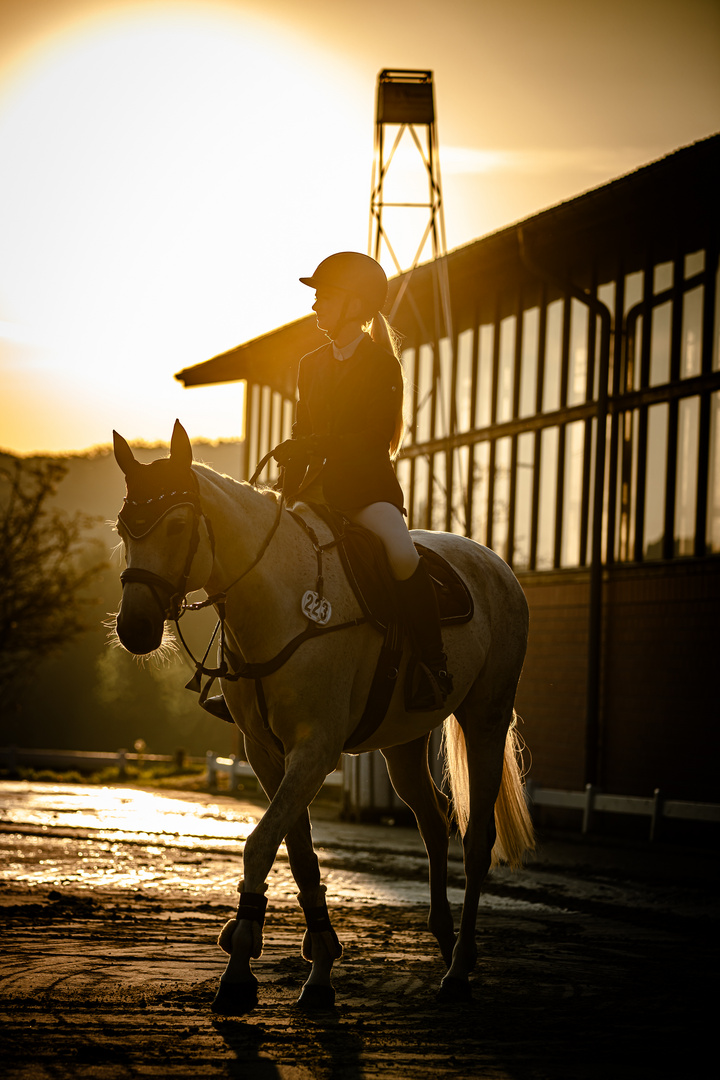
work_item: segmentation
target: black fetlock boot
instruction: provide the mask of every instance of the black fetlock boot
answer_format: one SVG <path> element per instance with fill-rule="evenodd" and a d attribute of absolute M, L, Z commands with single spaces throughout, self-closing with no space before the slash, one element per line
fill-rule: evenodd
<path fill-rule="evenodd" d="M 452 691 L 453 686 L 452 679 L 447 670 L 447 659 L 443 649 L 440 616 L 436 594 L 422 556 L 417 567 L 410 579 L 395 582 L 403 617 L 409 633 L 414 654 L 406 684 L 405 708 L 409 711 L 427 712 L 440 708 Z"/>

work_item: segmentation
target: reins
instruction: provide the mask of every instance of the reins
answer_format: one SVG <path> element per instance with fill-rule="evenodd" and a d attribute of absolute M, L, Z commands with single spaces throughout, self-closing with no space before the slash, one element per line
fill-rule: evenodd
<path fill-rule="evenodd" d="M 257 663 L 242 661 L 232 654 L 232 666 L 227 662 L 230 651 L 227 646 L 225 631 L 227 597 L 230 592 L 257 567 L 265 555 L 280 524 L 286 505 L 282 493 L 277 502 L 277 511 L 270 529 L 252 561 L 230 584 L 199 602 L 187 603 L 184 593 L 199 539 L 197 522 L 201 516 L 205 520 L 214 553 L 214 536 L 210 519 L 194 506 L 193 534 L 181 582 L 177 587 L 152 572 L 140 570 L 125 571 L 121 577 L 123 583 L 131 581 L 148 585 L 164 614 L 169 610 L 182 646 L 195 667 L 195 672 L 185 688 L 200 694 L 200 705 L 204 702 L 214 681 L 219 678 L 232 682 L 242 679 L 256 680 L 260 704 L 265 700 L 259 679 L 278 671 L 303 643 L 317 636 L 355 627 L 367 621 L 364 616 L 331 626 L 323 625 L 330 616 L 331 607 L 323 598 L 323 554 L 339 544 L 339 537 L 321 545 L 315 532 L 301 516 L 288 509 L 288 514 L 301 526 L 310 540 L 317 558 L 316 590 L 306 592 L 302 600 L 302 608 L 307 620 L 306 628 L 295 636 L 272 659 Z M 213 605 L 218 609 L 218 621 L 201 660 L 196 659 L 182 633 L 179 621 L 187 611 L 198 611 Z M 206 662 L 211 649 L 219 634 L 220 664 L 216 667 L 207 667 Z M 259 477 L 273 454 L 269 452 L 260 462 L 250 480 L 250 485 L 255 486 Z M 156 592 L 157 587 L 172 593 L 167 606 L 163 605 Z M 208 681 L 202 686 L 202 676 L 207 676 Z"/>
<path fill-rule="evenodd" d="M 198 610 L 211 604 L 217 602 L 216 597 L 222 602 L 226 601 L 227 593 L 254 569 L 262 559 L 270 544 L 280 523 L 285 502 L 282 492 L 277 502 L 277 512 L 270 530 L 253 561 L 233 582 L 218 593 L 195 605 L 183 605 L 183 610 Z M 249 481 L 250 485 L 254 487 L 263 469 L 272 456 L 272 451 L 262 459 Z M 210 520 L 205 518 L 206 522 Z"/>

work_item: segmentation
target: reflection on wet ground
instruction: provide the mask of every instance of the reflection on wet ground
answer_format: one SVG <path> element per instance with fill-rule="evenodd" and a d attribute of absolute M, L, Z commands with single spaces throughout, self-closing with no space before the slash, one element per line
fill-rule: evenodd
<path fill-rule="evenodd" d="M 219 805 L 211 800 L 190 801 L 156 792 L 122 787 L 70 786 L 11 782 L 0 784 L 0 822 L 5 825 L 35 826 L 42 829 L 91 830 L 97 838 L 116 840 L 157 841 L 168 847 L 178 843 L 187 848 L 213 841 L 213 846 L 229 846 L 247 838 L 257 822 L 258 816 Z"/>
<path fill-rule="evenodd" d="M 77 887 L 90 890 L 137 890 L 190 897 L 233 896 L 242 871 L 243 843 L 262 815 L 263 807 L 227 796 L 213 796 L 200 793 L 170 793 L 122 787 L 77 786 L 27 782 L 4 782 L 0 784 L 0 903 L 3 886 L 22 883 L 36 887 Z M 428 897 L 426 852 L 416 830 L 339 822 L 335 811 L 325 812 L 313 825 L 313 834 L 327 887 L 334 900 L 366 904 L 427 903 Z M 276 899 L 294 900 L 296 893 L 283 844 L 275 862 L 269 884 Z M 460 905 L 463 895 L 462 857 L 458 842 L 451 846 L 449 900 Z M 539 910 L 544 906 L 522 898 L 484 896 L 481 903 Z"/>
<path fill-rule="evenodd" d="M 225 795 L 137 789 L 124 786 L 107 787 L 24 782 L 0 782 L 0 904 L 7 903 L 14 886 L 108 890 L 187 899 L 231 902 L 242 873 L 243 843 L 264 813 L 262 804 Z M 577 841 L 545 843 L 519 874 L 500 867 L 491 874 L 481 895 L 481 909 L 512 910 L 516 916 L 587 909 L 614 910 L 625 907 L 651 918 L 675 911 L 694 918 L 714 916 L 714 896 L 698 878 L 698 860 L 681 848 L 668 853 L 660 847 L 640 849 L 586 843 Z M 427 856 L 416 829 L 338 821 L 337 807 L 312 807 L 313 836 L 325 883 L 334 901 L 365 905 L 428 904 Z M 280 847 L 268 884 L 275 901 L 296 903 L 296 889 L 284 846 Z M 462 904 L 464 880 L 460 842 L 454 837 L 450 846 L 448 898 L 453 906 Z"/>
<path fill-rule="evenodd" d="M 39 783 L 0 782 L 0 886 L 13 882 L 41 886 L 71 886 L 90 889 L 125 889 L 202 896 L 215 892 L 232 895 L 241 876 L 243 843 L 262 815 L 262 807 L 225 796 L 214 797 L 198 793 L 174 794 L 123 787 L 68 786 Z M 324 870 L 324 879 L 335 898 L 363 902 L 400 904 L 426 901 L 426 857 L 420 838 L 414 831 L 355 826 L 326 820 L 314 827 L 314 836 Z M 282 844 L 272 872 L 271 887 L 276 898 L 295 898 L 296 888 L 289 872 L 286 850 Z"/>

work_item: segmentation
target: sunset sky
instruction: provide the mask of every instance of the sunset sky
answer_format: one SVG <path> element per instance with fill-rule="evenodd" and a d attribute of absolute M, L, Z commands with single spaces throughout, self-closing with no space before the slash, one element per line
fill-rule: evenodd
<path fill-rule="evenodd" d="M 713 0 L 606 0 L 602 4 L 571 0 L 427 0 L 390 4 L 385 0 L 159 0 L 0 0 L 0 448 L 23 452 L 72 450 L 108 442 L 113 427 L 129 438 L 167 439 L 177 415 L 194 438 L 240 435 L 240 384 L 184 391 L 172 373 L 307 313 L 312 294 L 296 281 L 333 250 L 367 250 L 375 86 L 382 67 L 434 70 L 448 246 L 452 248 L 596 186 L 720 129 L 720 4 Z"/>

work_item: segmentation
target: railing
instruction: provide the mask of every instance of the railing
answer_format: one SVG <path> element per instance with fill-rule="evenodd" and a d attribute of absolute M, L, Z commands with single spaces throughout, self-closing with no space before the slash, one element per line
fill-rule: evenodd
<path fill-rule="evenodd" d="M 127 765 L 131 763 L 142 765 L 153 764 L 163 764 L 174 765 L 180 770 L 186 765 L 202 765 L 205 759 L 187 756 L 183 750 L 178 750 L 172 755 L 127 752 L 124 748 L 114 752 L 94 751 L 90 752 L 40 749 L 26 749 L 14 747 L 0 748 L 0 766 L 13 771 L 21 767 L 26 767 L 64 771 L 75 770 L 88 773 L 107 768 L 118 767 L 121 776 L 125 773 Z"/>
<path fill-rule="evenodd" d="M 667 819 L 720 824 L 720 804 L 705 803 L 666 799 L 661 790 L 657 788 L 651 797 L 643 797 L 607 794 L 589 783 L 582 792 L 544 788 L 528 780 L 526 791 L 530 806 L 577 810 L 581 812 L 581 832 L 587 835 L 592 829 L 593 819 L 602 812 L 649 817 L 649 840 L 656 841 L 661 821 Z M 116 766 L 122 779 L 128 764 L 173 764 L 177 767 L 205 764 L 207 786 L 216 787 L 219 773 L 227 774 L 231 793 L 237 790 L 242 781 L 255 781 L 255 775 L 250 765 L 232 756 L 222 757 L 209 750 L 205 757 L 188 757 L 180 749 L 173 755 L 141 754 L 120 750 L 113 752 L 92 752 L 25 749 L 6 747 L 0 749 L 0 767 L 13 771 L 22 766 L 62 771 L 75 770 L 89 772 Z M 328 775 L 322 788 L 329 793 L 344 795 L 345 809 L 356 813 L 360 811 L 381 812 L 397 809 L 399 804 L 383 769 L 384 784 L 373 783 L 367 791 L 359 782 L 358 768 L 365 762 L 371 762 L 370 754 L 350 758 L 350 767 L 344 772 L 340 768 Z"/>
<path fill-rule="evenodd" d="M 720 823 L 720 805 L 666 799 L 660 789 L 656 789 L 651 798 L 605 794 L 592 784 L 588 784 L 583 792 L 566 791 L 543 788 L 528 781 L 527 788 L 528 798 L 531 806 L 577 809 L 582 812 L 582 834 L 590 833 L 593 818 L 596 813 L 619 813 L 629 815 L 650 817 L 649 838 L 651 842 L 657 838 L 660 822 L 664 818 Z"/>
<path fill-rule="evenodd" d="M 229 779 L 229 788 L 231 792 L 236 791 L 241 780 L 256 780 L 255 774 L 248 763 L 235 758 L 234 756 L 224 757 L 217 756 L 214 752 L 208 751 L 206 755 L 206 762 L 207 768 L 206 777 L 208 786 L 213 787 L 217 786 L 218 773 L 227 774 Z M 337 790 L 343 786 L 343 774 L 341 770 L 336 770 L 327 776 L 322 789 Z"/>

